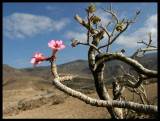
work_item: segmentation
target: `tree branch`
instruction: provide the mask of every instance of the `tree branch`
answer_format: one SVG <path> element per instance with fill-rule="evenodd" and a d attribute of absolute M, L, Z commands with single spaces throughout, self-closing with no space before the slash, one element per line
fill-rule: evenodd
<path fill-rule="evenodd" d="M 149 35 L 149 44 L 146 43 L 142 41 L 140 42 L 136 42 L 138 43 L 142 43 L 148 46 L 144 49 L 141 49 L 141 48 L 136 51 L 132 56 L 131 58 L 134 59 L 136 57 L 143 57 L 146 51 L 150 51 L 157 50 L 159 49 L 155 46 L 152 46 L 154 48 L 148 48 L 151 47 L 151 41 L 152 43 L 151 34 L 152 33 L 147 34 Z M 138 56 L 138 53 L 141 52 L 143 51 L 143 54 Z"/>
<path fill-rule="evenodd" d="M 96 56 L 96 63 L 94 67 L 94 71 L 96 69 L 99 64 L 112 60 L 117 59 L 122 61 L 128 64 L 134 68 L 135 68 L 136 71 L 142 74 L 150 77 L 151 78 L 158 78 L 158 74 L 157 71 L 150 70 L 145 68 L 137 61 L 128 57 L 127 57 L 120 52 L 121 53 L 116 52 L 118 53 L 102 53 Z"/>
<path fill-rule="evenodd" d="M 89 28 L 89 24 L 84 20 L 81 18 L 76 14 L 74 17 L 80 24 L 88 29 Z M 91 34 L 96 34 L 95 30 L 96 30 L 92 25 L 91 23 L 90 25 L 90 30 Z"/>
<path fill-rule="evenodd" d="M 77 42 L 76 45 L 80 44 L 85 45 L 87 45 L 94 48 L 99 54 L 102 53 L 96 46 L 90 43 L 87 43 Z"/>
<path fill-rule="evenodd" d="M 128 101 L 124 101 L 110 100 L 104 101 L 106 100 L 99 100 L 89 97 L 82 93 L 74 90 L 64 85 L 59 81 L 59 77 L 57 73 L 57 69 L 55 63 L 55 59 L 53 59 L 51 64 L 51 68 L 52 74 L 54 78 L 52 82 L 53 84 L 54 85 L 60 90 L 66 93 L 71 96 L 79 99 L 83 101 L 87 104 L 90 104 L 94 106 L 107 107 L 111 107 L 126 108 L 131 109 L 136 111 L 141 112 L 148 114 L 156 114 L 158 113 L 158 109 L 157 106 L 151 105 L 145 105 L 137 103 L 135 103 Z"/>
<path fill-rule="evenodd" d="M 147 48 L 143 49 L 141 48 L 137 50 L 131 57 L 133 59 L 136 57 L 143 57 L 146 51 L 154 51 L 159 49 L 157 48 Z M 142 55 L 138 56 L 138 53 L 143 51 L 144 53 Z"/>
<path fill-rule="evenodd" d="M 109 11 L 102 7 L 101 8 L 105 11 L 112 14 L 112 15 L 117 21 L 117 25 L 119 23 L 119 19 L 117 18 L 116 14 L 112 12 L 112 4 L 110 4 L 110 7 L 111 11 Z"/>

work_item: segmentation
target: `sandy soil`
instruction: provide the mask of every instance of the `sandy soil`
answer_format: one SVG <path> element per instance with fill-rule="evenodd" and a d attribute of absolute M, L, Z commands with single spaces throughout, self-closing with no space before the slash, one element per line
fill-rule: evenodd
<path fill-rule="evenodd" d="M 109 116 L 107 109 L 103 107 L 98 107 L 92 106 L 83 102 L 83 101 L 77 99 L 70 96 L 65 95 L 64 93 L 58 90 L 54 90 L 57 95 L 66 96 L 66 98 L 64 98 L 64 102 L 58 104 L 54 104 L 54 106 L 52 101 L 42 105 L 37 108 L 25 110 L 26 111 L 21 111 L 17 113 L 13 113 L 12 115 L 3 115 L 3 118 L 6 119 L 50 119 L 106 119 L 110 118 L 110 114 Z M 44 91 L 38 92 L 34 90 L 31 89 L 27 90 L 21 90 L 23 91 L 17 90 L 13 91 L 4 91 L 3 94 L 3 109 L 5 104 L 6 105 L 14 103 L 16 104 L 16 100 L 22 100 L 35 97 L 35 94 L 39 95 L 43 95 L 47 92 Z M 157 84 L 155 83 L 156 84 L 152 84 L 145 86 L 146 88 L 146 92 L 147 92 L 150 99 L 153 99 L 157 94 Z M 94 92 L 92 93 L 87 95 L 94 98 L 99 99 L 96 92 Z M 110 92 L 112 91 L 111 89 Z"/>
<path fill-rule="evenodd" d="M 2 117 L 5 119 L 7 118 L 26 119 L 74 119 L 97 119 L 95 118 L 102 119 L 108 118 L 110 117 L 108 113 L 107 114 L 107 109 L 102 107 L 98 107 L 92 106 L 88 104 L 84 103 L 84 102 L 70 96 L 64 101 L 66 102 L 55 105 L 52 105 L 52 103 L 49 103 L 40 107 L 41 108 L 35 108 L 37 109 L 23 111 L 18 114 L 15 114 L 11 116 L 6 116 Z M 88 95 L 92 97 L 97 97 L 97 94 L 95 93 Z"/>

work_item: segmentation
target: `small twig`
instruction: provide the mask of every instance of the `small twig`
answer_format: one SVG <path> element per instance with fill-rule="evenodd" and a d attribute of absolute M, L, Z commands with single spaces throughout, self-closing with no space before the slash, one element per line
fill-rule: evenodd
<path fill-rule="evenodd" d="M 108 36 L 110 36 L 108 30 L 107 32 L 106 27 L 105 29 L 101 23 L 100 27 L 105 31 Z"/>
<path fill-rule="evenodd" d="M 152 51 L 157 50 L 159 49 L 155 46 L 152 46 L 154 48 L 148 48 L 151 47 L 151 41 L 152 43 L 151 34 L 150 32 L 149 34 L 149 43 L 148 44 L 142 41 L 140 42 L 136 42 L 138 43 L 142 43 L 148 46 L 144 49 L 141 48 L 136 51 L 131 57 L 133 59 L 136 57 L 143 57 L 146 51 Z M 142 55 L 138 55 L 139 52 L 143 52 L 143 54 Z"/>
<path fill-rule="evenodd" d="M 138 16 L 141 12 L 141 10 L 138 12 L 136 12 L 136 18 L 135 16 L 134 20 L 129 21 L 127 20 L 123 23 L 134 23 L 136 20 Z"/>
<path fill-rule="evenodd" d="M 111 40 L 111 35 L 109 35 L 108 30 L 107 32 L 106 27 L 105 29 L 101 23 L 100 27 L 107 33 L 108 37 L 108 41 L 107 52 L 109 52 L 110 44 L 109 44 Z M 100 47 L 99 48 L 100 50 Z"/>
<path fill-rule="evenodd" d="M 94 48 L 98 53 L 102 53 L 96 46 L 90 43 L 85 43 L 80 42 L 76 43 L 76 45 L 81 44 L 83 45 L 87 45 Z"/>
<path fill-rule="evenodd" d="M 106 28 L 108 28 L 108 27 L 112 22 L 112 18 L 107 25 Z"/>
<path fill-rule="evenodd" d="M 110 2 L 110 10 L 112 13 L 112 4 Z"/>
<path fill-rule="evenodd" d="M 112 44 L 124 31 L 128 28 L 130 24 L 135 22 L 137 18 L 141 11 L 141 9 L 137 14 L 134 20 L 128 21 L 128 20 L 123 23 L 127 23 L 126 27 L 121 31 L 120 30 L 120 34 L 119 32 L 118 35 L 113 39 L 111 40 L 113 41 L 109 41 L 111 42 L 107 44 L 99 47 L 99 49 L 106 47 Z M 115 32 L 116 28 L 116 25 L 115 28 L 113 30 L 112 34 L 109 36 L 113 36 Z M 107 12 L 112 14 L 112 15 L 114 14 L 110 11 L 105 10 L 102 6 L 102 10 L 103 9 Z M 118 25 L 119 21 L 118 18 L 114 15 L 115 19 L 116 17 L 117 23 Z M 124 20 L 125 19 L 121 20 L 124 21 Z M 105 28 L 104 30 L 106 31 Z"/>
<path fill-rule="evenodd" d="M 124 31 L 128 28 L 129 24 L 127 24 L 125 28 L 113 39 L 111 40 L 113 41 L 109 41 L 111 42 L 107 44 L 99 47 L 98 49 L 100 49 L 108 46 L 112 44 Z M 112 32 L 112 34 L 113 34 L 113 33 Z"/>
<path fill-rule="evenodd" d="M 143 49 L 141 48 L 137 50 L 131 57 L 133 59 L 136 57 L 143 57 L 144 56 L 144 52 L 142 55 L 138 56 L 138 53 L 143 51 L 147 52 L 145 51 L 151 51 L 158 50 L 158 48 L 147 48 Z"/>
<path fill-rule="evenodd" d="M 124 17 L 121 23 L 123 23 L 125 19 Z"/>
<path fill-rule="evenodd" d="M 105 11 L 112 14 L 112 15 L 117 21 L 117 25 L 119 23 L 119 19 L 117 18 L 116 14 L 112 12 L 112 4 L 110 4 L 111 11 L 109 11 L 102 7 L 101 8 Z"/>
<path fill-rule="evenodd" d="M 140 42 L 136 42 L 138 43 L 142 43 L 148 46 L 150 45 L 145 42 L 143 41 Z M 157 48 L 156 46 L 153 46 L 151 44 L 150 47 Z"/>
<path fill-rule="evenodd" d="M 110 46 L 111 45 L 108 45 L 107 48 L 106 52 L 109 52 Z M 111 37 L 109 35 L 108 42 L 109 44 L 111 42 Z"/>

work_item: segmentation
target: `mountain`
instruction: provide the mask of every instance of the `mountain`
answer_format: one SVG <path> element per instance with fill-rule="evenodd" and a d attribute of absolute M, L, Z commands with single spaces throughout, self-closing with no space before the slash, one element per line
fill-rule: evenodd
<path fill-rule="evenodd" d="M 39 87 L 36 85 L 40 85 L 40 84 L 47 87 L 47 86 L 51 81 L 53 77 L 52 78 L 51 70 L 50 66 L 40 66 L 36 68 L 32 67 L 33 68 L 28 68 L 18 69 L 11 67 L 5 64 L 3 64 L 3 87 L 6 89 L 10 89 L 12 88 L 11 84 L 12 85 L 19 87 L 24 87 L 30 84 L 32 88 L 33 87 L 35 87 L 35 84 L 37 89 Z M 87 60 L 77 60 L 71 62 L 59 65 L 57 67 L 59 75 L 61 76 L 69 74 L 79 75 L 80 78 L 88 78 L 89 80 L 93 80 L 93 77 L 90 70 L 89 69 Z M 104 75 L 104 79 L 106 82 L 107 83 L 111 83 L 112 78 L 113 76 L 116 77 L 123 74 L 123 73 L 120 68 L 119 65 L 122 65 L 125 69 L 130 71 L 131 74 L 135 74 L 134 69 L 128 65 L 121 61 L 117 60 L 113 60 L 106 63 L 105 64 Z M 156 70 L 157 70 L 157 53 L 149 53 L 151 54 L 146 54 L 145 56 L 141 58 L 137 58 L 137 62 L 138 61 L 145 67 L 149 69 Z M 89 82 L 84 81 L 87 83 Z"/>
<path fill-rule="evenodd" d="M 9 78 L 4 82 L 3 83 L 3 89 L 7 90 L 10 89 L 21 89 L 32 88 L 36 90 L 37 89 L 43 89 L 45 86 L 46 88 L 49 87 L 49 83 L 48 80 L 44 80 L 43 78 L 37 77 L 31 76 L 33 77 L 29 76 L 13 76 Z"/>
<path fill-rule="evenodd" d="M 7 64 L 3 64 L 3 80 L 5 80 L 5 79 L 10 77 L 14 75 L 18 75 L 16 76 L 23 74 L 20 70 L 9 66 Z"/>

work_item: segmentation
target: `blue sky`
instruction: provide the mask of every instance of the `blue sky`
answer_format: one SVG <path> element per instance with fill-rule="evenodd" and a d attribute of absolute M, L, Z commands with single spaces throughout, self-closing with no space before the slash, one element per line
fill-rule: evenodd
<path fill-rule="evenodd" d="M 79 59 L 87 60 L 88 51 L 89 47 L 87 46 L 80 45 L 75 48 L 70 47 L 72 37 L 82 42 L 85 42 L 87 37 L 87 30 L 76 21 L 73 17 L 77 14 L 82 18 L 87 21 L 86 12 L 84 9 L 91 5 L 90 2 L 80 2 L 76 3 L 72 2 L 34 2 L 21 2 L 23 3 L 15 2 L 3 2 L 3 54 L 3 64 L 7 64 L 15 68 L 20 68 L 33 67 L 33 64 L 30 63 L 30 58 L 34 56 L 35 50 L 43 53 L 44 57 L 49 57 L 52 53 L 52 49 L 48 47 L 48 42 L 51 40 L 62 40 L 66 47 L 66 48 L 57 52 L 58 57 L 56 63 L 57 65 L 72 61 Z M 136 22 L 130 25 L 127 31 L 126 31 L 111 45 L 110 52 L 114 52 L 121 51 L 121 49 L 126 49 L 125 56 L 131 56 L 138 48 L 142 48 L 146 47 L 142 44 L 137 44 L 137 41 L 142 41 L 148 42 L 149 38 L 148 33 L 151 32 L 152 34 L 152 45 L 157 45 L 157 2 L 126 2 L 113 2 L 112 4 L 113 12 L 119 11 L 117 15 L 120 21 L 124 18 L 127 20 L 133 20 L 136 14 L 140 10 L 142 10 L 141 14 L 137 18 Z M 101 22 L 104 26 L 107 25 L 112 16 L 101 9 L 103 7 L 108 10 L 110 10 L 110 3 L 104 2 L 98 2 L 94 14 L 99 16 L 102 20 Z M 44 61 L 38 66 L 49 66 L 51 63 Z M 107 42 L 107 36 L 105 33 L 105 37 L 100 43 L 101 46 Z M 111 33 L 114 22 L 108 30 Z M 102 50 L 103 52 L 106 48 Z"/>

